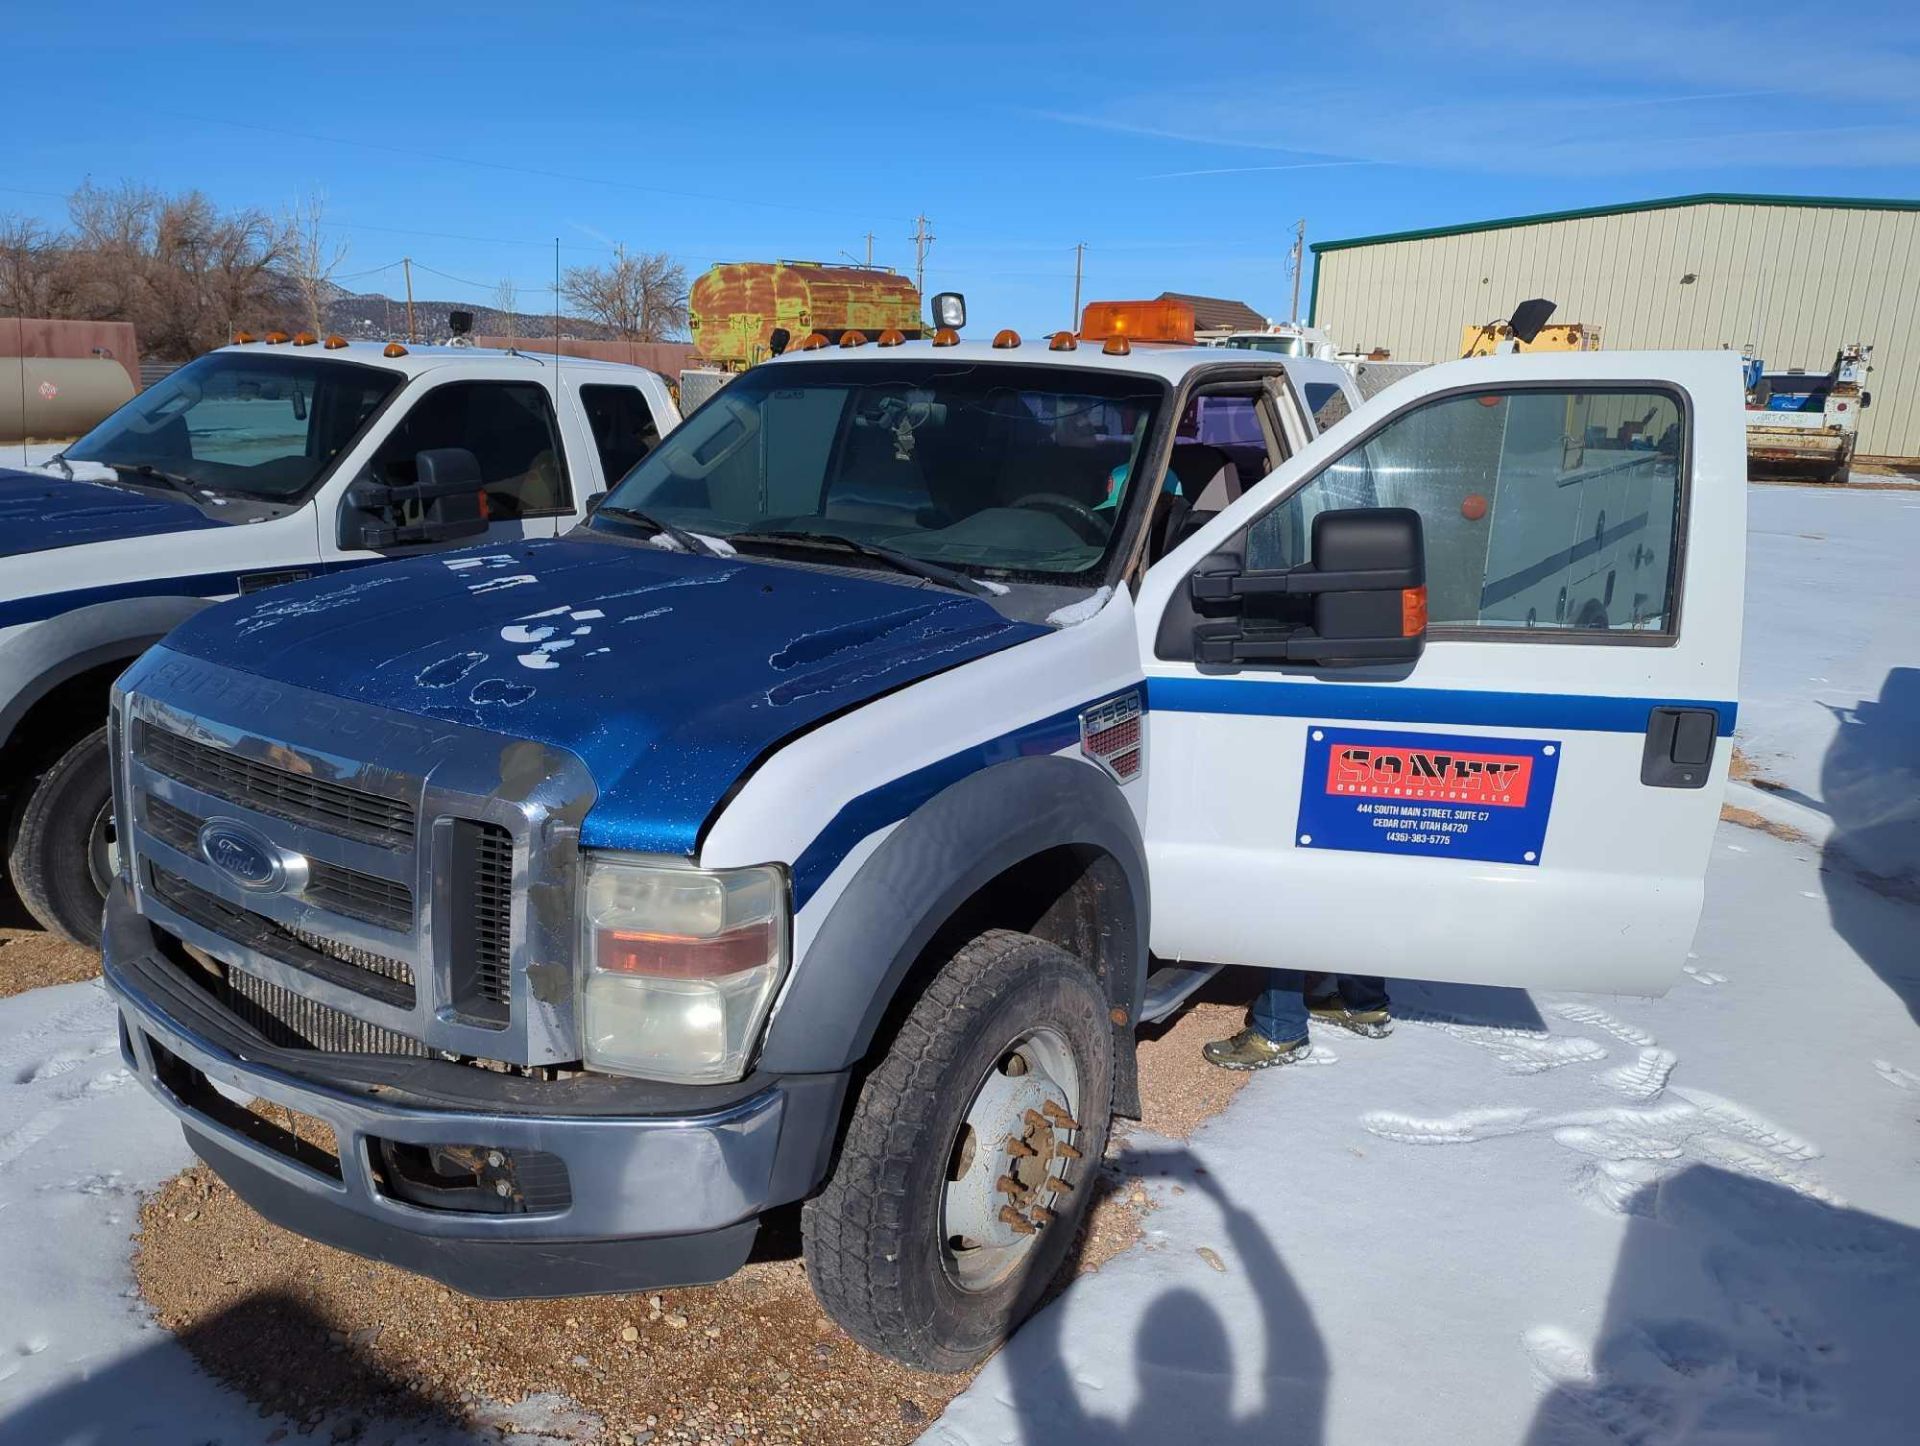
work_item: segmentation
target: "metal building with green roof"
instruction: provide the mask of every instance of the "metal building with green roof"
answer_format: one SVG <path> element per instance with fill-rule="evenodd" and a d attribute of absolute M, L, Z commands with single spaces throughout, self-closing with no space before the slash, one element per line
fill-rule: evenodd
<path fill-rule="evenodd" d="M 1460 354 L 1462 328 L 1502 318 L 1522 299 L 1543 295 L 1559 303 L 1554 320 L 1598 326 L 1605 349 L 1752 347 L 1772 369 L 1826 370 L 1840 346 L 1856 341 L 1873 345 L 1872 405 L 1862 418 L 1860 454 L 1920 459 L 1920 201 L 1705 193 L 1316 243 L 1310 319 L 1329 329 L 1341 350 L 1387 348 L 1395 360 L 1436 361 Z"/>

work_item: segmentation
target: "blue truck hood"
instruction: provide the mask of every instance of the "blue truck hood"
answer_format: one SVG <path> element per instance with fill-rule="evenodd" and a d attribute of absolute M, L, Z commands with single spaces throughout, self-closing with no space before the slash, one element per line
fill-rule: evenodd
<path fill-rule="evenodd" d="M 702 826 L 738 778 L 769 748 L 821 719 L 904 684 L 1047 633 L 1041 626 L 1007 620 L 981 600 L 862 577 L 752 561 L 696 557 L 643 546 L 572 538 L 437 555 L 283 587 L 208 609 L 169 635 L 168 647 L 207 661 L 361 702 L 546 743 L 575 753 L 589 766 L 599 792 L 582 830 L 587 845 L 690 855 Z"/>
<path fill-rule="evenodd" d="M 190 503 L 159 493 L 144 495 L 103 483 L 62 479 L 13 469 L 0 469 L 0 558 L 84 544 L 226 526 L 207 516 Z"/>

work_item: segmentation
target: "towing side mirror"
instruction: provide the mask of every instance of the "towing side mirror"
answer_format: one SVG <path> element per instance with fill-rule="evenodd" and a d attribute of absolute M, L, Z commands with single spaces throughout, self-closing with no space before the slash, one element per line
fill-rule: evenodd
<path fill-rule="evenodd" d="M 421 451 L 415 457 L 415 483 L 390 485 L 365 476 L 348 488 L 338 522 L 338 541 L 342 549 L 380 549 L 395 546 L 453 541 L 485 533 L 489 519 L 482 474 L 476 456 L 465 448 L 440 448 Z"/>
<path fill-rule="evenodd" d="M 1231 668 L 1250 663 L 1291 663 L 1332 667 L 1413 662 L 1423 652 L 1427 622 L 1423 532 L 1418 512 L 1403 507 L 1327 510 L 1313 519 L 1309 562 L 1285 570 L 1246 570 L 1241 552 L 1231 549 L 1213 554 L 1198 566 L 1188 580 L 1193 614 L 1191 657 L 1198 666 Z"/>

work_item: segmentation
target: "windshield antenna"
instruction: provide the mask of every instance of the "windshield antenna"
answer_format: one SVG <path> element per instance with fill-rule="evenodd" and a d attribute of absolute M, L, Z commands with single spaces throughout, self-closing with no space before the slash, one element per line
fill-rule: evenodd
<path fill-rule="evenodd" d="M 560 382 L 561 330 L 560 326 L 561 282 L 561 271 L 560 238 L 555 237 L 554 327 L 555 363 L 556 375 L 555 379 L 556 407 L 565 405 L 559 394 Z"/>

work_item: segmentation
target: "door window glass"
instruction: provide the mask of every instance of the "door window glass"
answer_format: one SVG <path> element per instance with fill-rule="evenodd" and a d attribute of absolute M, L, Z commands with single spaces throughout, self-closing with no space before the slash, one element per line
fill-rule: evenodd
<path fill-rule="evenodd" d="M 420 451 L 454 447 L 469 449 L 478 462 L 493 521 L 501 521 L 568 511 L 571 503 L 563 452 L 547 391 L 533 382 L 453 382 L 432 389 L 414 403 L 376 453 L 371 466 L 379 480 L 402 485 L 417 480 L 415 458 Z"/>
<path fill-rule="evenodd" d="M 1425 533 L 1430 625 L 1436 628 L 1575 629 L 1664 633 L 1672 630 L 1674 556 L 1683 419 L 1673 395 L 1649 391 L 1519 390 L 1440 398 L 1395 418 L 1253 524 L 1247 535 L 1247 566 L 1254 569 L 1284 569 L 1306 561 L 1313 517 L 1329 509 L 1379 506 L 1410 507 L 1421 514 Z"/>
<path fill-rule="evenodd" d="M 595 442 L 606 487 L 613 486 L 658 443 L 659 435 L 646 396 L 635 387 L 611 385 L 590 385 L 581 387 L 580 396 Z"/>

